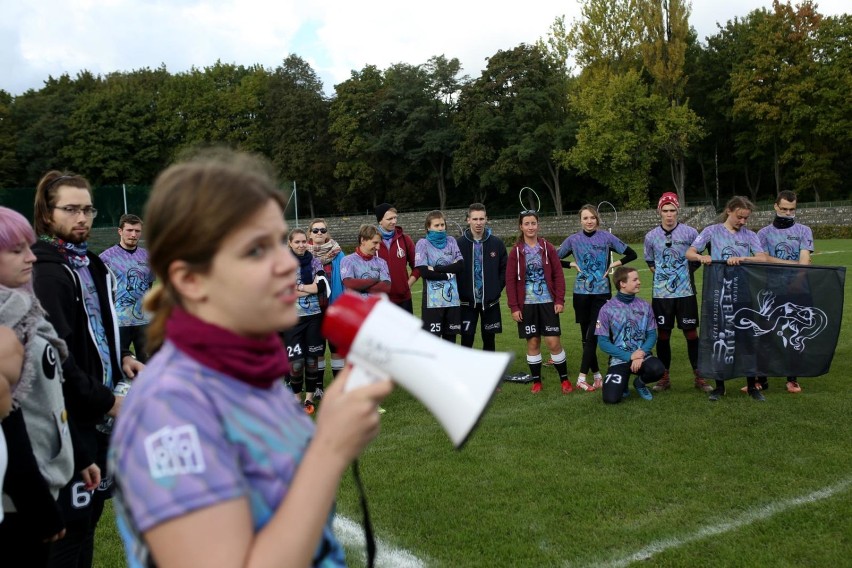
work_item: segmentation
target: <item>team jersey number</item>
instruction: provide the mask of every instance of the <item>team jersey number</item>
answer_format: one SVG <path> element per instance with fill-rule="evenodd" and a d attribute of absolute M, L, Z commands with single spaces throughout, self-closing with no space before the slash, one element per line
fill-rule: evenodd
<path fill-rule="evenodd" d="M 529 325 L 525 326 L 525 333 L 528 335 L 532 335 L 537 333 L 537 329 L 536 325 Z"/>
<path fill-rule="evenodd" d="M 605 379 L 605 383 L 611 382 L 615 384 L 621 384 L 623 379 L 622 375 L 618 374 L 607 374 Z"/>
<path fill-rule="evenodd" d="M 287 346 L 288 356 L 289 358 L 293 358 L 301 355 L 303 353 L 299 344 L 298 344 L 294 346 Z"/>
<path fill-rule="evenodd" d="M 435 334 L 441 333 L 441 323 L 431 323 L 430 326 L 430 332 L 433 333 L 437 333 Z"/>

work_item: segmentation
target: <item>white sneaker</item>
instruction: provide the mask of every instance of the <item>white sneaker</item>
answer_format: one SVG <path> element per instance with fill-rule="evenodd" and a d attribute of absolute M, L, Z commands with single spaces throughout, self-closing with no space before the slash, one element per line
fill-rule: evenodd
<path fill-rule="evenodd" d="M 594 387 L 590 385 L 584 380 L 578 380 L 576 384 L 576 387 L 581 390 L 588 392 L 592 392 L 596 389 Z"/>

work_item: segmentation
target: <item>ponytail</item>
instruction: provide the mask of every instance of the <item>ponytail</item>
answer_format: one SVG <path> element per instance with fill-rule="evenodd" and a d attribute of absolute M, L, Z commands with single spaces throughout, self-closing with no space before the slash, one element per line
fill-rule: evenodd
<path fill-rule="evenodd" d="M 174 308 L 178 304 L 174 300 L 175 296 L 173 292 L 159 282 L 157 282 L 145 296 L 143 304 L 146 312 L 153 314 L 152 319 L 148 325 L 146 330 L 147 340 L 147 348 L 149 355 L 153 355 L 162 345 L 165 339 L 166 325 Z"/>

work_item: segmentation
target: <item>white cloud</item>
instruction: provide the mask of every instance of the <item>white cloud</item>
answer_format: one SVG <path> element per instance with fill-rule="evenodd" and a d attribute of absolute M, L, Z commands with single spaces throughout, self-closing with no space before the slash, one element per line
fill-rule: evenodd
<path fill-rule="evenodd" d="M 14 94 L 40 87 L 49 76 L 74 75 L 84 69 L 99 74 L 165 65 L 173 73 L 211 65 L 218 59 L 227 63 L 275 67 L 290 53 L 296 53 L 310 63 L 331 92 L 334 84 L 349 78 L 350 72 L 371 64 L 383 69 L 394 63 L 422 64 L 435 55 L 460 58 L 465 73 L 476 77 L 485 66 L 485 59 L 501 49 L 509 49 L 545 36 L 556 17 L 564 14 L 568 23 L 579 16 L 579 3 L 569 0 L 536 0 L 488 5 L 460 0 L 435 0 L 418 4 L 384 0 L 353 2 L 349 0 L 278 1 L 254 0 L 41 0 L 34 2 L 0 0 L 0 87 Z M 698 30 L 700 40 L 715 33 L 716 26 L 756 8 L 772 6 L 768 0 L 693 1 L 692 25 Z M 819 12 L 832 15 L 845 11 L 842 0 L 819 2 Z"/>

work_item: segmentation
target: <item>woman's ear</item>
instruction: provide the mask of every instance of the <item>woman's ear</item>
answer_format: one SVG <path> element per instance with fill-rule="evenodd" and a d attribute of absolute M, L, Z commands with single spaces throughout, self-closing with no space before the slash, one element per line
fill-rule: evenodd
<path fill-rule="evenodd" d="M 182 299 L 195 303 L 203 301 L 207 298 L 207 278 L 201 273 L 192 269 L 190 265 L 185 261 L 181 260 L 175 260 L 168 266 L 168 278 L 175 290 Z"/>

